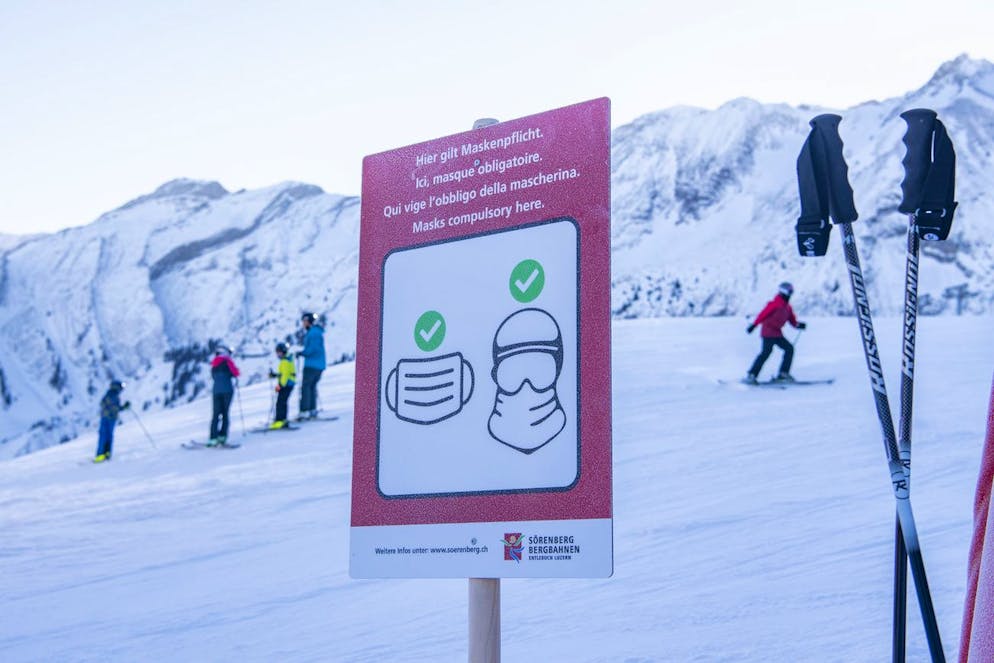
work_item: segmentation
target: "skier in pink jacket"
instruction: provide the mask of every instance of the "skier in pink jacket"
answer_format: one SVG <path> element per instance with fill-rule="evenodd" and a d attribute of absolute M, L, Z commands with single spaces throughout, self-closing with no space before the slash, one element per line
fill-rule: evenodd
<path fill-rule="evenodd" d="M 744 380 L 750 384 L 757 384 L 758 375 L 763 365 L 770 355 L 774 347 L 780 347 L 784 352 L 778 374 L 773 380 L 778 381 L 791 382 L 795 379 L 789 374 L 793 356 L 793 345 L 783 336 L 782 327 L 789 322 L 793 327 L 804 330 L 807 325 L 803 322 L 798 322 L 789 301 L 794 289 L 791 283 L 783 282 L 778 287 L 778 294 L 768 303 L 747 328 L 747 333 L 752 333 L 756 326 L 761 325 L 762 349 L 755 359 Z"/>

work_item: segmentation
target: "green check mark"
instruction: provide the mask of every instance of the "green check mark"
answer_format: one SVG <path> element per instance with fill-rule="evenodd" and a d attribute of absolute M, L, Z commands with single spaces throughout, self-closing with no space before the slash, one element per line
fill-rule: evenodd
<path fill-rule="evenodd" d="M 522 261 L 512 270 L 509 281 L 509 287 L 512 297 L 519 302 L 524 303 L 530 302 L 537 298 L 544 288 L 545 277 L 543 267 L 537 260 L 527 259 Z"/>
<path fill-rule="evenodd" d="M 441 314 L 433 310 L 429 310 L 422 314 L 417 321 L 414 328 L 414 338 L 417 345 L 422 351 L 429 352 L 435 350 L 441 345 L 444 339 L 446 330 L 445 320 Z"/>

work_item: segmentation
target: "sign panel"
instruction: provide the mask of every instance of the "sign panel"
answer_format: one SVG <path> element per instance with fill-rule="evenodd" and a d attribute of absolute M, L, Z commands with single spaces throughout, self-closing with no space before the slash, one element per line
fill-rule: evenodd
<path fill-rule="evenodd" d="M 601 577 L 612 573 L 610 334 L 610 101 L 600 99 L 367 157 L 363 165 L 352 509 L 351 574 L 355 577 Z"/>

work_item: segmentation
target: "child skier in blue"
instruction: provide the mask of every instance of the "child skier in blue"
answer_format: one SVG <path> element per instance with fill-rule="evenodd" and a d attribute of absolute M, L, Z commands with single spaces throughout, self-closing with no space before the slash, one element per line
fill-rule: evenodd
<path fill-rule="evenodd" d="M 123 383 L 113 379 L 108 390 L 102 398 L 100 404 L 100 410 L 101 414 L 99 432 L 98 445 L 94 462 L 97 463 L 111 460 L 113 441 L 113 434 L 118 418 L 119 412 L 130 407 L 130 401 L 120 402 L 120 393 L 123 389 Z"/>

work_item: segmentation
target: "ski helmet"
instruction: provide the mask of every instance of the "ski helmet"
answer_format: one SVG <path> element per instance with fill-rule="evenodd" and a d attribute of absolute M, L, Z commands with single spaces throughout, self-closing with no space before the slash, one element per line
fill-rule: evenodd
<path fill-rule="evenodd" d="M 275 348 L 275 352 L 286 355 L 288 351 L 287 345 L 281 342 L 276 344 Z"/>
<path fill-rule="evenodd" d="M 116 391 L 121 391 L 124 387 L 124 383 L 118 380 L 112 380 L 110 383 L 110 389 Z"/>
<path fill-rule="evenodd" d="M 222 343 L 218 343 L 216 346 L 214 351 L 215 355 L 230 355 L 231 351 L 230 347 Z"/>
<path fill-rule="evenodd" d="M 793 285 L 789 282 L 781 282 L 778 287 L 778 292 L 784 296 L 789 297 L 793 294 L 794 290 Z"/>
<path fill-rule="evenodd" d="M 310 324 L 314 324 L 315 320 L 314 314 L 310 312 L 305 312 L 302 316 L 302 320 L 307 322 Z"/>

